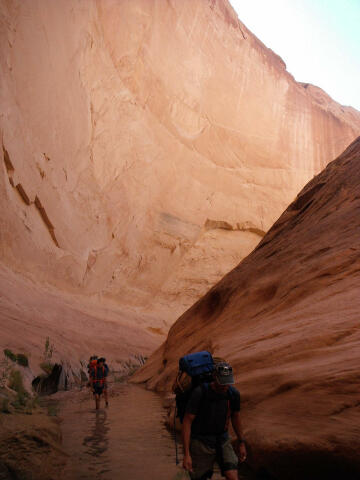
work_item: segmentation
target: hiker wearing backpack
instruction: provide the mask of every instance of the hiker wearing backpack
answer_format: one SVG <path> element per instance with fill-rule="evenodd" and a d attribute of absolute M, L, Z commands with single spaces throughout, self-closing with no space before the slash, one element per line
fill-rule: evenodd
<path fill-rule="evenodd" d="M 100 399 L 105 390 L 107 392 L 106 387 L 106 378 L 109 370 L 105 368 L 104 362 L 105 358 L 99 358 L 96 365 L 93 366 L 90 371 L 91 384 L 95 400 L 96 409 L 98 410 L 100 406 Z M 106 406 L 108 406 L 107 393 L 106 394 L 105 398 L 106 402 Z"/>
<path fill-rule="evenodd" d="M 109 368 L 107 364 L 106 363 L 106 359 L 103 357 L 100 358 L 100 359 L 103 363 L 105 371 L 105 375 L 104 390 L 103 390 L 105 402 L 106 407 L 110 406 L 109 405 L 108 398 L 108 386 L 107 379 L 109 372 Z"/>
<path fill-rule="evenodd" d="M 227 480 L 238 480 L 238 458 L 232 446 L 228 431 L 228 427 L 230 419 L 238 442 L 238 455 L 241 463 L 246 459 L 246 448 L 240 420 L 240 395 L 237 389 L 233 387 L 234 381 L 232 368 L 227 362 L 221 362 L 213 365 L 211 382 L 202 382 L 192 390 L 186 403 L 182 426 L 182 436 L 184 452 L 183 468 L 189 472 L 192 480 L 203 480 L 211 478 L 215 461 L 219 464 L 222 474 Z M 206 353 L 211 356 L 208 352 L 200 352 L 202 355 Z"/>
<path fill-rule="evenodd" d="M 88 371 L 89 379 L 91 378 L 91 370 L 97 365 L 97 361 L 98 357 L 95 355 L 94 355 L 90 357 L 89 362 L 87 366 Z"/>
<path fill-rule="evenodd" d="M 97 366 L 97 361 L 98 357 L 95 355 L 91 356 L 90 357 L 89 362 L 87 366 L 88 374 L 89 382 L 88 380 L 87 387 L 93 388 L 92 387 L 92 377 L 91 373 L 93 369 Z"/>

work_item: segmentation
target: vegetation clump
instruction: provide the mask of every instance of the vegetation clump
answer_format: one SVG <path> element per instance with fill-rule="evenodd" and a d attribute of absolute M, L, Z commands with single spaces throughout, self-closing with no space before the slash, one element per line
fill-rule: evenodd
<path fill-rule="evenodd" d="M 42 362 L 40 365 L 41 369 L 48 375 L 50 375 L 52 371 L 53 367 L 53 364 L 49 362 Z"/>
<path fill-rule="evenodd" d="M 19 371 L 14 370 L 10 372 L 9 383 L 9 387 L 17 393 L 16 399 L 11 404 L 16 408 L 25 407 L 28 399 L 29 395 L 24 386 L 21 374 Z"/>
<path fill-rule="evenodd" d="M 0 362 L 0 413 L 7 414 L 14 413 L 14 410 L 19 411 L 26 414 L 31 415 L 38 404 L 38 398 L 28 393 L 24 387 L 22 375 L 19 370 L 15 370 L 12 362 L 15 362 L 22 366 L 27 367 L 29 364 L 27 356 L 23 354 L 14 355 L 9 349 L 3 350 L 4 357 Z M 15 356 L 17 360 L 13 360 Z"/>
<path fill-rule="evenodd" d="M 0 388 L 5 388 L 6 384 L 7 384 L 11 369 L 11 366 L 9 360 L 7 356 L 5 356 L 4 360 L 0 361 Z"/>
<path fill-rule="evenodd" d="M 20 365 L 24 367 L 28 367 L 29 366 L 29 362 L 27 356 L 24 354 L 17 354 L 16 357 L 16 362 Z"/>
<path fill-rule="evenodd" d="M 52 372 L 54 365 L 52 361 L 52 358 L 54 350 L 54 346 L 50 341 L 50 337 L 46 337 L 44 348 L 43 357 L 43 361 L 40 365 L 40 366 L 44 372 L 49 376 Z"/>
<path fill-rule="evenodd" d="M 5 357 L 9 358 L 11 361 L 15 362 L 24 367 L 28 367 L 29 365 L 28 357 L 24 354 L 20 353 L 16 354 L 14 353 L 9 349 L 4 349 L 4 353 Z"/>
<path fill-rule="evenodd" d="M 4 353 L 6 357 L 10 359 L 11 361 L 16 362 L 17 356 L 17 355 L 13 353 L 10 349 L 4 349 Z"/>

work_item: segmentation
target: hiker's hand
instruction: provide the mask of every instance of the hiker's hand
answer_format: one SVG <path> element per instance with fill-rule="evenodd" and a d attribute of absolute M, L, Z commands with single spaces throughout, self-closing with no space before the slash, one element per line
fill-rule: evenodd
<path fill-rule="evenodd" d="M 244 442 L 242 442 L 238 444 L 238 454 L 240 462 L 244 462 L 245 461 L 247 456 L 246 447 Z"/>
<path fill-rule="evenodd" d="M 183 459 L 183 467 L 186 471 L 190 472 L 194 471 L 192 469 L 192 459 L 190 455 L 185 455 Z"/>

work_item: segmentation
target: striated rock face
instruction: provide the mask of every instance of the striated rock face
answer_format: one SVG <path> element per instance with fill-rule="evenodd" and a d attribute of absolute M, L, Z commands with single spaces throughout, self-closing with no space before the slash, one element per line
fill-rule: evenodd
<path fill-rule="evenodd" d="M 192 351 L 207 349 L 231 362 L 235 368 L 237 383 L 242 393 L 244 426 L 252 453 L 252 463 L 257 466 L 263 465 L 278 478 L 305 479 L 360 478 L 359 440 L 360 430 L 359 378 L 360 344 L 359 314 L 360 308 L 360 186 L 360 136 L 344 153 L 306 186 L 270 230 L 256 249 L 179 319 L 170 330 L 167 340 L 153 356 L 137 377 L 137 381 L 148 381 L 148 386 L 160 390 L 169 389 L 176 372 L 179 357 Z"/>
<path fill-rule="evenodd" d="M 12 0 L 0 3 L 1 131 L 0 199 L 2 207 L 0 222 L 0 261 L 19 273 L 68 292 L 85 294 L 88 298 L 153 312 L 152 328 L 164 328 L 250 252 L 302 186 L 350 143 L 360 132 L 360 112 L 339 105 L 318 88 L 295 82 L 280 59 L 243 26 L 226 0 L 97 0 L 57 2 Z"/>
<path fill-rule="evenodd" d="M 151 327 L 153 319 L 138 312 L 131 311 L 118 307 L 86 302 L 82 296 L 66 294 L 48 286 L 44 286 L 24 278 L 8 269 L 0 266 L 0 317 L 1 335 L 0 339 L 1 357 L 3 348 L 8 348 L 17 353 L 23 353 L 28 356 L 30 367 L 27 372 L 22 371 L 28 387 L 35 376 L 43 374 L 43 370 L 38 366 L 44 361 L 45 342 L 48 336 L 53 349 L 53 356 L 46 361 L 62 364 L 63 374 L 68 377 L 68 386 L 81 377 L 81 370 L 86 374 L 89 355 L 105 356 L 114 371 L 120 371 L 126 362 L 136 362 L 136 355 L 148 356 L 159 344 L 162 338 L 162 331 Z M 63 387 L 66 379 L 62 379 Z"/>

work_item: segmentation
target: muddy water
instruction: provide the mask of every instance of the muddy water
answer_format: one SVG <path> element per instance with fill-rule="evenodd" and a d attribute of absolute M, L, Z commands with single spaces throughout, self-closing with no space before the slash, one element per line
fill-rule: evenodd
<path fill-rule="evenodd" d="M 127 479 L 136 480 L 172 480 L 180 469 L 175 464 L 175 451 L 174 440 L 164 426 L 165 411 L 162 406 L 161 398 L 156 394 L 136 385 L 122 385 L 117 388 L 117 395 L 110 398 L 109 408 L 102 408 L 96 412 L 90 395 L 78 402 L 66 402 L 61 409 L 63 440 L 64 449 L 71 456 L 63 477 L 70 480 L 123 480 Z"/>

